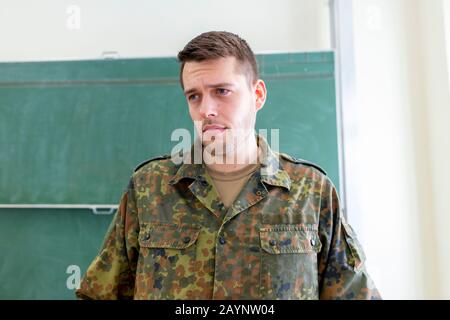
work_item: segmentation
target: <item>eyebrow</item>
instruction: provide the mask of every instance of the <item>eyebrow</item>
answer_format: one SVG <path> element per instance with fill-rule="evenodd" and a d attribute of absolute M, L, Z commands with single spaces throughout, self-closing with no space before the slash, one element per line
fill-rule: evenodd
<path fill-rule="evenodd" d="M 229 87 L 233 87 L 235 86 L 231 83 L 226 83 L 226 82 L 224 83 L 220 83 L 207 85 L 206 87 L 209 88 L 216 88 Z M 197 89 L 193 88 L 185 91 L 184 90 L 184 95 L 186 96 L 191 94 L 197 92 Z"/>

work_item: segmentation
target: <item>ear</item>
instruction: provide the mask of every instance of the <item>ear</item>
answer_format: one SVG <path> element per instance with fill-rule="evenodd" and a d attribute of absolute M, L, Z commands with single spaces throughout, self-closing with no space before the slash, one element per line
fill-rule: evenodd
<path fill-rule="evenodd" d="M 256 108 L 257 111 L 261 109 L 264 105 L 266 100 L 267 94 L 267 92 L 265 84 L 263 80 L 259 79 L 256 82 L 255 86 L 254 84 L 254 92 L 255 96 Z"/>

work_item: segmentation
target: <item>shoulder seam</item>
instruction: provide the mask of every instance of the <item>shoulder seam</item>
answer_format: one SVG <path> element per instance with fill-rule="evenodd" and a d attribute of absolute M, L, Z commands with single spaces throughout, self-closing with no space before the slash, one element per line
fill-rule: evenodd
<path fill-rule="evenodd" d="M 134 172 L 137 172 L 140 168 L 149 163 L 153 161 L 166 159 L 170 158 L 170 155 L 161 155 L 163 156 L 159 156 L 148 159 L 144 161 L 137 166 L 135 167 Z"/>
<path fill-rule="evenodd" d="M 322 173 L 326 176 L 327 174 L 325 170 L 318 165 L 309 161 L 303 159 L 297 158 L 294 157 L 284 153 L 280 153 L 280 155 L 284 158 L 289 161 L 289 160 L 295 163 L 301 164 L 313 167 L 320 171 Z"/>

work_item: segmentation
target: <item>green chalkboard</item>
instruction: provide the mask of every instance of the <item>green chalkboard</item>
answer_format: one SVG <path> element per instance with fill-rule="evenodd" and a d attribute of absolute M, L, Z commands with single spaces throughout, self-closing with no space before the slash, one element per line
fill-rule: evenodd
<path fill-rule="evenodd" d="M 170 142 L 171 132 L 177 128 L 193 129 L 184 97 L 178 82 L 179 67 L 175 58 L 137 59 L 11 63 L 0 63 L 0 205 L 31 204 L 117 204 L 135 166 L 145 159 L 163 154 L 168 154 L 179 141 Z M 70 274 L 65 272 L 69 266 L 79 266 L 82 274 L 98 250 L 111 216 L 95 216 L 86 210 L 66 209 L 4 209 L 0 210 L 0 298 L 25 299 L 73 299 L 73 290 L 65 285 Z M 263 109 L 258 113 L 257 129 L 280 128 L 280 151 L 318 163 L 328 172 L 335 185 L 339 185 L 339 173 L 335 97 L 334 52 L 313 52 L 308 53 L 270 54 L 257 56 L 261 73 L 268 89 L 268 99 Z"/>
<path fill-rule="evenodd" d="M 25 209 L 6 210 L 2 209 L 0 213 L 0 299 L 75 299 L 74 293 L 75 277 L 84 273 L 92 259 L 97 254 L 112 216 L 95 216 L 87 210 L 66 210 L 54 209 L 50 211 Z"/>

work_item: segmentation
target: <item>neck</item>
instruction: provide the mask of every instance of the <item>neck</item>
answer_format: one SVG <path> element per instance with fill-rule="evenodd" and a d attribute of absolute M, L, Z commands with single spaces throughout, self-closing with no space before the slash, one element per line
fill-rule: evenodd
<path fill-rule="evenodd" d="M 223 154 L 223 159 L 222 163 L 218 163 L 204 164 L 209 169 L 222 172 L 232 172 L 237 171 L 247 166 L 256 164 L 258 160 L 258 148 L 255 136 L 251 134 L 245 143 L 240 143 L 229 150 L 227 150 L 227 154 Z M 233 159 L 230 164 L 226 159 Z"/>

